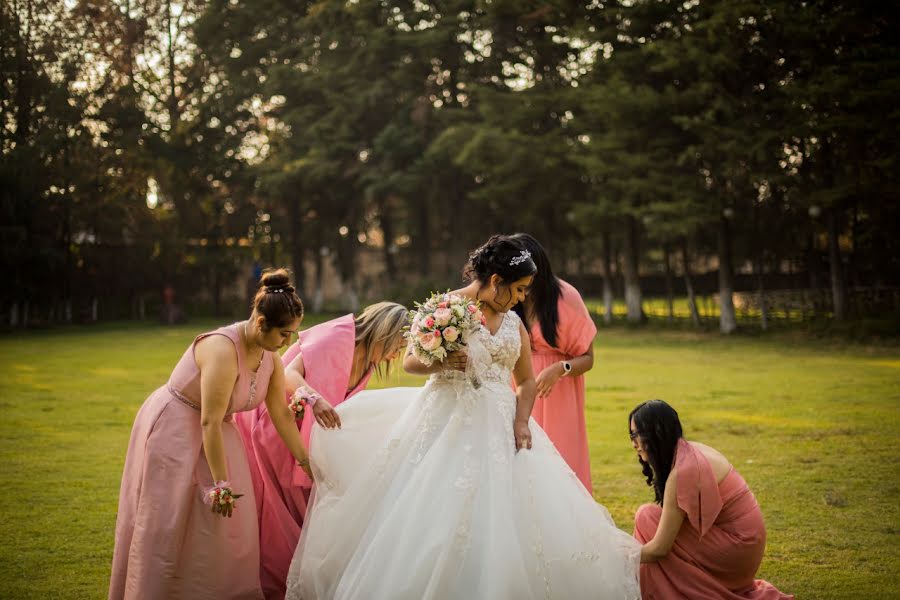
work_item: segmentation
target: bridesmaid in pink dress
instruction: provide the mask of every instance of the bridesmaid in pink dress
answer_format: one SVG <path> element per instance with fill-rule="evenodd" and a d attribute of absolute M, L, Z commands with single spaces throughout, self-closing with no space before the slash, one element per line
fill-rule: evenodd
<path fill-rule="evenodd" d="M 404 346 L 403 329 L 407 322 L 407 308 L 395 303 L 381 302 L 368 307 L 359 316 L 349 314 L 315 326 L 302 332 L 300 339 L 282 356 L 288 397 L 298 390 L 321 397 L 305 410 L 303 421 L 297 425 L 307 448 L 314 421 L 327 428 L 340 427 L 340 420 L 333 408 L 348 398 L 365 389 L 374 371 L 396 358 Z M 261 405 L 255 410 L 237 415 L 236 423 L 244 440 L 254 484 L 259 520 L 260 550 L 259 574 L 264 595 L 268 600 L 284 598 L 287 574 L 299 537 L 313 482 L 304 470 L 299 469 L 278 437 L 267 407 Z"/>
<path fill-rule="evenodd" d="M 657 503 L 642 505 L 636 514 L 634 536 L 642 544 L 640 580 L 642 596 L 645 600 L 689 599 L 694 600 L 778 600 L 793 599 L 769 583 L 755 578 L 765 551 L 766 529 L 760 507 L 746 483 L 721 453 L 706 445 L 684 440 L 678 414 L 664 401 L 653 400 L 640 404 L 629 416 L 630 435 L 649 485 L 654 487 Z"/>
<path fill-rule="evenodd" d="M 258 576 L 259 545 L 256 506 L 250 471 L 241 438 L 232 421 L 234 415 L 256 408 L 264 399 L 271 411 L 288 452 L 308 467 L 308 458 L 288 407 L 284 403 L 284 373 L 276 352 L 288 342 L 299 326 L 304 311 L 284 269 L 264 274 L 254 301 L 251 319 L 198 336 L 179 361 L 166 385 L 153 392 L 140 408 L 133 427 L 122 479 L 109 595 L 109 599 L 257 599 L 263 597 Z M 228 488 L 244 497 L 213 511 L 208 494 L 211 487 Z"/>
<path fill-rule="evenodd" d="M 520 233 L 511 236 L 526 248 L 539 269 L 524 304 L 514 308 L 528 325 L 532 346 L 532 363 L 536 379 L 538 395 L 531 414 L 548 435 L 562 456 L 589 492 L 593 494 L 585 416 L 585 381 L 583 375 L 593 367 L 594 358 L 592 345 L 597 329 L 578 291 L 572 286 L 554 275 L 546 252 L 537 240 L 529 234 Z"/>

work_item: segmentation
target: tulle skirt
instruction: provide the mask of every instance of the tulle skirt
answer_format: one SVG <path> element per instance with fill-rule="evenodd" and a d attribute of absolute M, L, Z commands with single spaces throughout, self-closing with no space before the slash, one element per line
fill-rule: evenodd
<path fill-rule="evenodd" d="M 512 428 L 516 398 L 505 382 L 489 382 L 477 388 L 459 381 L 431 379 L 424 388 L 395 388 L 362 392 L 338 407 L 343 426 L 340 430 L 315 429 L 309 444 L 317 483 L 288 579 L 288 599 L 425 599 L 640 598 L 638 575 L 640 544 L 614 524 L 605 508 L 595 502 L 537 424 L 532 419 L 533 450 L 516 451 Z"/>

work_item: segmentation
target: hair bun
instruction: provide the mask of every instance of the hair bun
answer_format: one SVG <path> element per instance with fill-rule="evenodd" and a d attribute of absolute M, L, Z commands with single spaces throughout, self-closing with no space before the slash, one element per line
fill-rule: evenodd
<path fill-rule="evenodd" d="M 280 327 L 291 323 L 293 319 L 303 318 L 303 307 L 302 302 L 290 280 L 289 272 L 284 268 L 265 270 L 260 279 L 259 286 L 250 308 L 264 317 L 266 322 L 265 328 Z"/>
<path fill-rule="evenodd" d="M 536 271 L 536 266 L 532 260 L 512 260 L 524 252 L 524 245 L 506 235 L 494 234 L 484 244 L 470 253 L 468 262 L 463 272 L 463 277 L 469 280 L 477 279 L 483 283 L 487 281 L 492 274 L 498 274 L 503 281 L 512 281 L 528 275 L 533 275 Z"/>
<path fill-rule="evenodd" d="M 293 287 L 291 286 L 289 274 L 285 269 L 279 269 L 275 270 L 264 272 L 259 283 L 269 291 L 269 289 L 282 289 L 286 287 L 291 287 L 291 291 L 293 291 Z"/>

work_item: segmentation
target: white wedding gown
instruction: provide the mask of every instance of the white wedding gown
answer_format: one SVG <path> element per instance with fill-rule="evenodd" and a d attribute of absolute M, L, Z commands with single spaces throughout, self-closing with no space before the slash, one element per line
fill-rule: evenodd
<path fill-rule="evenodd" d="M 452 370 L 431 377 L 423 388 L 395 388 L 362 392 L 336 408 L 343 423 L 341 430 L 314 429 L 309 447 L 317 484 L 287 581 L 287 599 L 407 600 L 639 599 L 638 573 L 640 545 L 616 527 L 605 508 L 595 502 L 556 450 L 542 429 L 532 420 L 533 449 L 516 452 L 513 430 L 516 397 L 510 386 L 511 372 L 520 352 L 519 317 L 509 311 L 495 335 L 482 328 L 471 337 L 467 353 L 474 377 Z"/>

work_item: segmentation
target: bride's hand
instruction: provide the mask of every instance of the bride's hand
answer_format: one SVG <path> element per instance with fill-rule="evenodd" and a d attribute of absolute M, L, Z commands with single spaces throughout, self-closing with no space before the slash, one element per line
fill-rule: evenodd
<path fill-rule="evenodd" d="M 522 421 L 516 420 L 514 423 L 514 433 L 517 450 L 526 449 L 532 449 L 532 439 L 530 429 L 527 421 Z"/>
<path fill-rule="evenodd" d="M 445 365 L 450 368 L 458 371 L 465 372 L 467 363 L 467 353 L 463 350 L 456 350 L 448 354 L 445 360 Z"/>
<path fill-rule="evenodd" d="M 340 418 L 331 404 L 323 398 L 319 398 L 312 407 L 314 416 L 319 425 L 326 429 L 341 428 L 341 423 Z"/>

